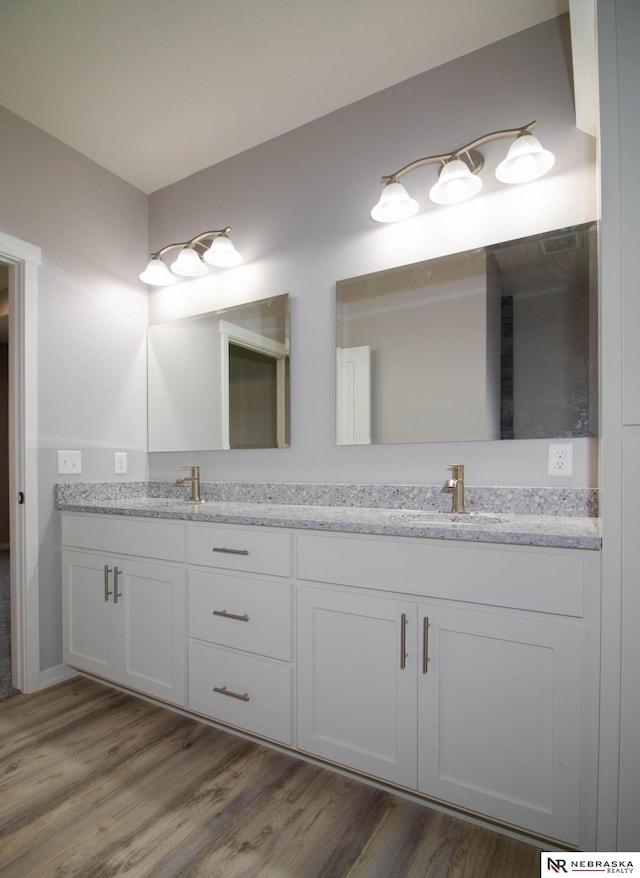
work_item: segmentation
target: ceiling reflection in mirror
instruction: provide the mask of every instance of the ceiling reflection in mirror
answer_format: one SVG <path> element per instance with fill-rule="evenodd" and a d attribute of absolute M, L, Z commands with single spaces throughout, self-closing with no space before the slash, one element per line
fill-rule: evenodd
<path fill-rule="evenodd" d="M 290 345 L 289 294 L 277 296 L 217 311 L 153 325 L 148 328 L 148 451 L 199 451 L 229 449 L 281 448 L 289 446 L 289 351 Z"/>
<path fill-rule="evenodd" d="M 582 437 L 597 435 L 597 225 L 586 223 L 337 282 L 336 289 L 337 339 L 336 366 L 336 419 L 338 444 L 365 444 Z"/>

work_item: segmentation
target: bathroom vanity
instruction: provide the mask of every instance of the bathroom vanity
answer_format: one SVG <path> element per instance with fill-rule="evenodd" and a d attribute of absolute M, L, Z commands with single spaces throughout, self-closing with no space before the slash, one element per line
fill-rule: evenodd
<path fill-rule="evenodd" d="M 64 661 L 72 667 L 253 738 L 355 774 L 434 805 L 467 814 L 523 835 L 590 850 L 594 842 L 596 792 L 600 562 L 597 523 L 584 517 L 478 514 L 462 520 L 421 509 L 380 509 L 215 501 L 191 506 L 176 498 L 97 499 L 58 497 L 62 516 L 64 620 Z"/>

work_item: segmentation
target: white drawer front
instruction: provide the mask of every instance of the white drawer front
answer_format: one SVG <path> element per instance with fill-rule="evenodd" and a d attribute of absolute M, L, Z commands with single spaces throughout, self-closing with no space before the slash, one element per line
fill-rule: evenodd
<path fill-rule="evenodd" d="M 141 556 L 162 560 L 181 562 L 185 561 L 185 528 L 182 523 L 163 520 L 151 520 L 103 515 L 62 513 L 62 541 L 63 545 L 112 553 Z"/>
<path fill-rule="evenodd" d="M 288 577 L 291 573 L 291 538 L 287 533 L 283 533 L 255 530 L 248 527 L 224 527 L 203 525 L 188 527 L 188 559 L 191 564 L 210 566 L 246 572 L 253 572 Z"/>
<path fill-rule="evenodd" d="M 292 653 L 292 587 L 286 583 L 264 580 L 251 580 L 232 575 L 192 569 L 189 574 L 189 635 L 198 639 L 282 660 L 290 661 Z"/>
<path fill-rule="evenodd" d="M 579 551 L 528 547 L 497 547 L 459 542 L 448 545 L 446 541 L 302 534 L 298 539 L 298 577 L 303 580 L 349 585 L 415 595 L 582 617 L 584 610 L 585 559 Z"/>
<path fill-rule="evenodd" d="M 223 650 L 212 646 L 192 641 L 189 645 L 189 708 L 197 713 L 286 744 L 293 744 L 292 715 L 292 672 L 290 666 Z"/>

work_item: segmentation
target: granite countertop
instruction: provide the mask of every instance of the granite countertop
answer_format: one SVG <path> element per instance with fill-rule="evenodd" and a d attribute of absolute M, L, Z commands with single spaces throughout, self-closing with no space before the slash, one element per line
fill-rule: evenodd
<path fill-rule="evenodd" d="M 135 516 L 152 518 L 370 534 L 565 548 L 599 549 L 601 545 L 599 519 L 592 516 L 572 514 L 527 514 L 478 510 L 466 515 L 454 515 L 432 508 L 385 508 L 377 506 L 327 505 L 298 503 L 282 503 L 210 499 L 199 505 L 191 504 L 180 497 L 162 496 L 114 496 L 113 492 L 96 490 L 93 495 L 85 490 L 74 496 L 72 492 L 57 492 L 56 508 L 63 511 Z"/>

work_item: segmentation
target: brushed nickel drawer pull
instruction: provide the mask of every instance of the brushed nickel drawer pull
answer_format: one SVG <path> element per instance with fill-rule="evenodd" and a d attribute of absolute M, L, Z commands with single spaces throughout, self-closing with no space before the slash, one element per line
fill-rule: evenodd
<path fill-rule="evenodd" d="M 120 597 L 122 597 L 122 593 L 119 592 L 118 587 L 118 579 L 122 572 L 117 566 L 114 569 L 114 590 L 113 594 L 114 600 L 114 604 L 117 604 Z"/>
<path fill-rule="evenodd" d="M 225 610 L 215 610 L 211 613 L 215 616 L 218 616 L 229 619 L 245 622 L 249 622 L 249 617 L 246 613 L 241 615 L 230 613 Z"/>
<path fill-rule="evenodd" d="M 429 652 L 429 617 L 427 616 L 423 618 L 423 661 L 422 674 L 428 674 Z"/>
<path fill-rule="evenodd" d="M 237 693 L 231 690 L 227 689 L 227 686 L 221 687 L 214 687 L 212 691 L 218 693 L 246 702 L 250 702 L 250 697 L 246 692 L 243 694 Z"/>
<path fill-rule="evenodd" d="M 229 554 L 242 555 L 246 556 L 249 555 L 249 550 L 243 549 L 236 549 L 224 547 L 215 547 L 211 550 L 214 552 Z"/>
<path fill-rule="evenodd" d="M 401 655 L 400 658 L 400 669 L 403 670 L 406 668 L 406 660 L 407 656 L 406 647 L 406 638 L 407 616 L 404 612 L 401 616 L 400 648 Z"/>
<path fill-rule="evenodd" d="M 108 602 L 110 595 L 111 597 L 112 592 L 109 588 L 109 576 L 112 571 L 106 563 L 104 566 L 104 601 Z"/>

